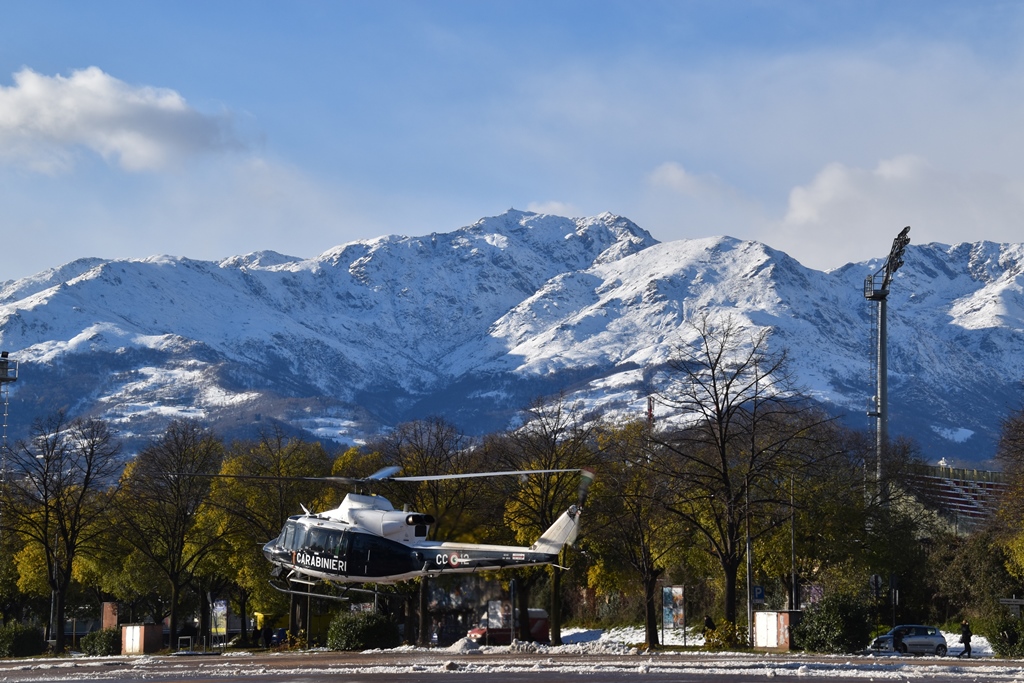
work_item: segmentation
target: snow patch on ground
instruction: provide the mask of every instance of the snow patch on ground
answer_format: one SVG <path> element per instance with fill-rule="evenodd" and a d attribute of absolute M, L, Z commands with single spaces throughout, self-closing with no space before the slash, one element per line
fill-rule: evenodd
<path fill-rule="evenodd" d="M 949 680 L 958 676 L 969 676 L 972 681 L 998 683 L 1021 680 L 1021 661 L 991 662 L 992 650 L 986 638 L 975 636 L 972 644 L 975 656 L 991 659 L 982 666 L 962 666 L 949 661 L 951 657 L 941 658 L 891 655 L 852 659 L 847 655 L 805 655 L 797 652 L 780 656 L 757 652 L 666 651 L 644 652 L 635 646 L 644 639 L 642 627 L 609 629 L 566 629 L 563 634 L 564 645 L 556 647 L 520 643 L 502 647 L 479 647 L 465 638 L 446 648 L 420 648 L 409 646 L 360 653 L 374 657 L 348 663 L 323 661 L 319 667 L 313 658 L 324 650 L 274 653 L 281 657 L 282 665 L 270 666 L 247 660 L 247 656 L 267 656 L 264 652 L 225 652 L 231 656 L 205 658 L 200 668 L 204 677 L 288 680 L 310 677 L 320 681 L 324 676 L 395 675 L 453 672 L 482 675 L 575 674 L 600 674 L 606 679 L 621 679 L 639 673 L 677 680 L 703 680 L 712 675 L 739 675 L 747 677 L 802 677 L 905 681 L 915 679 Z M 26 660 L 4 667 L 7 671 L 34 671 L 45 677 L 59 676 L 61 680 L 124 680 L 128 665 L 131 675 L 140 679 L 164 679 L 170 670 L 186 674 L 185 662 L 168 663 L 165 658 L 142 655 L 135 657 L 97 657 L 76 655 L 73 659 L 51 658 Z M 702 643 L 701 636 L 679 630 L 665 630 L 665 643 L 696 645 Z M 959 634 L 944 633 L 952 657 L 960 652 Z"/>

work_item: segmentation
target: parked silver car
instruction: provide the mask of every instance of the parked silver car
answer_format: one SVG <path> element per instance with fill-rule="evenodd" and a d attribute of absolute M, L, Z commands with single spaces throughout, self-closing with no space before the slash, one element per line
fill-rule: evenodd
<path fill-rule="evenodd" d="M 897 652 L 903 654 L 907 653 L 943 656 L 947 654 L 947 645 L 944 637 L 938 628 L 932 626 L 914 625 L 898 625 L 887 633 L 876 638 L 871 644 L 871 650 L 877 652 Z"/>

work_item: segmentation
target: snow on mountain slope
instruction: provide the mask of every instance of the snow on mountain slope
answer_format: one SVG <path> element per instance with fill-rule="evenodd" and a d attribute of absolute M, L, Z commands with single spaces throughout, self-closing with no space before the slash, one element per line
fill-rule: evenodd
<path fill-rule="evenodd" d="M 307 261 L 264 252 L 214 263 L 171 257 L 117 261 L 83 260 L 0 289 L 0 342 L 24 364 L 23 379 L 43 379 L 33 389 L 19 383 L 18 394 L 38 391 L 56 399 L 58 381 L 81 383 L 78 408 L 114 419 L 124 430 L 137 431 L 132 425 L 148 414 L 209 415 L 210 400 L 200 386 L 217 386 L 220 409 L 231 395 L 250 396 L 253 388 L 283 399 L 297 399 L 307 414 L 367 399 L 377 412 L 395 413 L 400 405 L 448 380 L 441 368 L 445 355 L 483 336 L 491 322 L 560 272 L 620 257 L 656 243 L 650 235 L 627 220 L 609 214 L 578 220 L 511 211 L 451 233 L 409 238 L 393 236 L 344 245 Z"/>
<path fill-rule="evenodd" d="M 730 316 L 748 327 L 771 327 L 774 347 L 787 350 L 798 380 L 809 393 L 858 427 L 870 428 L 864 406 L 874 390 L 872 304 L 863 298 L 863 280 L 882 263 L 851 264 L 830 273 L 814 271 L 766 245 L 721 237 L 659 243 L 629 220 L 608 214 L 578 220 L 512 211 L 452 232 L 416 237 L 389 236 L 345 244 L 309 260 L 263 251 L 213 263 L 174 257 L 111 261 L 86 258 L 0 288 L 0 345 L 23 364 L 11 411 L 13 427 L 25 432 L 36 410 L 59 406 L 111 420 L 123 433 L 144 441 L 176 416 L 200 417 L 225 434 L 250 435 L 270 420 L 322 436 L 351 440 L 404 420 L 442 413 L 470 432 L 501 428 L 534 397 L 560 392 L 618 416 L 643 414 L 643 370 L 664 362 L 691 333 L 685 322 L 699 315 Z M 1020 402 L 1016 387 L 1024 373 L 1023 245 L 910 245 L 889 294 L 890 431 L 917 437 L 931 460 L 977 462 L 990 458 L 1001 419 Z"/>
<path fill-rule="evenodd" d="M 863 297 L 863 279 L 882 263 L 852 265 L 826 274 L 805 268 L 784 254 L 757 243 L 717 238 L 660 244 L 621 260 L 557 278 L 496 323 L 490 333 L 509 351 L 491 363 L 520 374 L 544 375 L 589 364 L 593 378 L 572 393 L 594 407 L 639 417 L 645 408 L 641 369 L 663 362 L 677 345 L 692 342 L 693 330 L 683 323 L 698 314 L 730 315 L 744 326 L 772 329 L 771 343 L 776 350 L 786 350 L 798 381 L 806 392 L 843 415 L 855 427 L 872 429 L 865 407 L 875 390 L 873 304 Z M 1020 404 L 1019 383 L 1024 374 L 1021 284 L 1022 246 L 979 243 L 975 245 L 911 245 L 892 285 L 888 308 L 889 331 L 890 425 L 893 433 L 915 437 L 933 461 L 976 462 L 991 458 L 1001 419 Z"/>

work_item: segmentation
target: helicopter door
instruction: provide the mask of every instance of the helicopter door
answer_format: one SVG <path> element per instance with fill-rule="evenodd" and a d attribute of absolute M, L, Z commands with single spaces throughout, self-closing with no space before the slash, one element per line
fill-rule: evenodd
<path fill-rule="evenodd" d="M 412 554 L 407 546 L 388 539 L 365 533 L 353 533 L 349 558 L 349 574 L 371 577 L 385 577 L 407 573 L 415 569 L 412 559 Z"/>
<path fill-rule="evenodd" d="M 369 576 L 369 561 L 372 553 L 371 540 L 375 537 L 362 533 L 353 533 L 349 557 L 349 573 L 360 576 Z"/>

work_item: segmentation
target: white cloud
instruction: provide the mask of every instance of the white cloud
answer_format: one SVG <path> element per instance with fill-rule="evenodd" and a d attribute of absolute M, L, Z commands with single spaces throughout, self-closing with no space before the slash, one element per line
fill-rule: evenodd
<path fill-rule="evenodd" d="M 729 189 L 714 176 L 702 176 L 689 172 L 681 165 L 675 162 L 665 162 L 654 169 L 649 175 L 649 183 L 656 187 L 666 188 L 683 195 L 695 197 L 706 197 L 719 196 L 730 193 Z"/>
<path fill-rule="evenodd" d="M 530 202 L 527 207 L 527 210 L 536 213 L 570 217 L 583 216 L 584 212 L 574 205 L 570 203 L 552 200 L 541 202 Z"/>
<path fill-rule="evenodd" d="M 885 255 L 893 238 L 905 225 L 911 225 L 911 241 L 918 243 L 937 242 L 951 244 L 966 241 L 989 240 L 1003 242 L 1019 242 L 1021 233 L 1021 218 L 1024 214 L 1024 187 L 1019 180 L 991 172 L 950 171 L 935 166 L 920 156 L 904 155 L 880 161 L 872 170 L 831 163 L 822 168 L 809 184 L 791 189 L 786 215 L 775 224 L 767 226 L 757 238 L 785 251 L 807 265 L 823 269 Z"/>
<path fill-rule="evenodd" d="M 596 64 L 577 61 L 555 66 L 525 82 L 516 98 L 495 100 L 504 109 L 483 120 L 496 120 L 516 135 L 507 147 L 521 150 L 530 164 L 543 157 L 541 172 L 521 173 L 557 196 L 570 196 L 588 215 L 605 209 L 628 216 L 662 240 L 725 234 L 762 241 L 822 270 L 886 255 L 893 237 L 908 224 L 913 242 L 1021 241 L 1024 191 L 1020 159 L 1024 152 L 1024 59 L 1016 44 L 999 55 L 944 34 L 945 40 L 893 35 L 857 44 L 828 43 L 771 54 L 735 52 L 701 60 L 653 60 L 644 53 Z"/>
<path fill-rule="evenodd" d="M 170 89 L 131 86 L 107 74 L 96 66 L 74 71 L 69 77 L 40 75 L 27 67 L 14 74 L 14 86 L 0 88 L 0 154 L 10 162 L 46 173 L 65 171 L 74 166 L 76 151 L 85 148 L 128 171 L 156 170 L 175 160 L 201 152 L 240 146 L 232 139 L 226 118 L 205 115 L 190 107 L 181 95 Z"/>
<path fill-rule="evenodd" d="M 714 235 L 727 235 L 746 238 L 748 232 L 756 226 L 764 223 L 763 208 L 760 204 L 712 174 L 692 173 L 676 161 L 663 162 L 646 174 L 642 210 L 634 219 L 645 227 L 648 220 L 662 228 L 653 234 L 663 240 Z"/>

